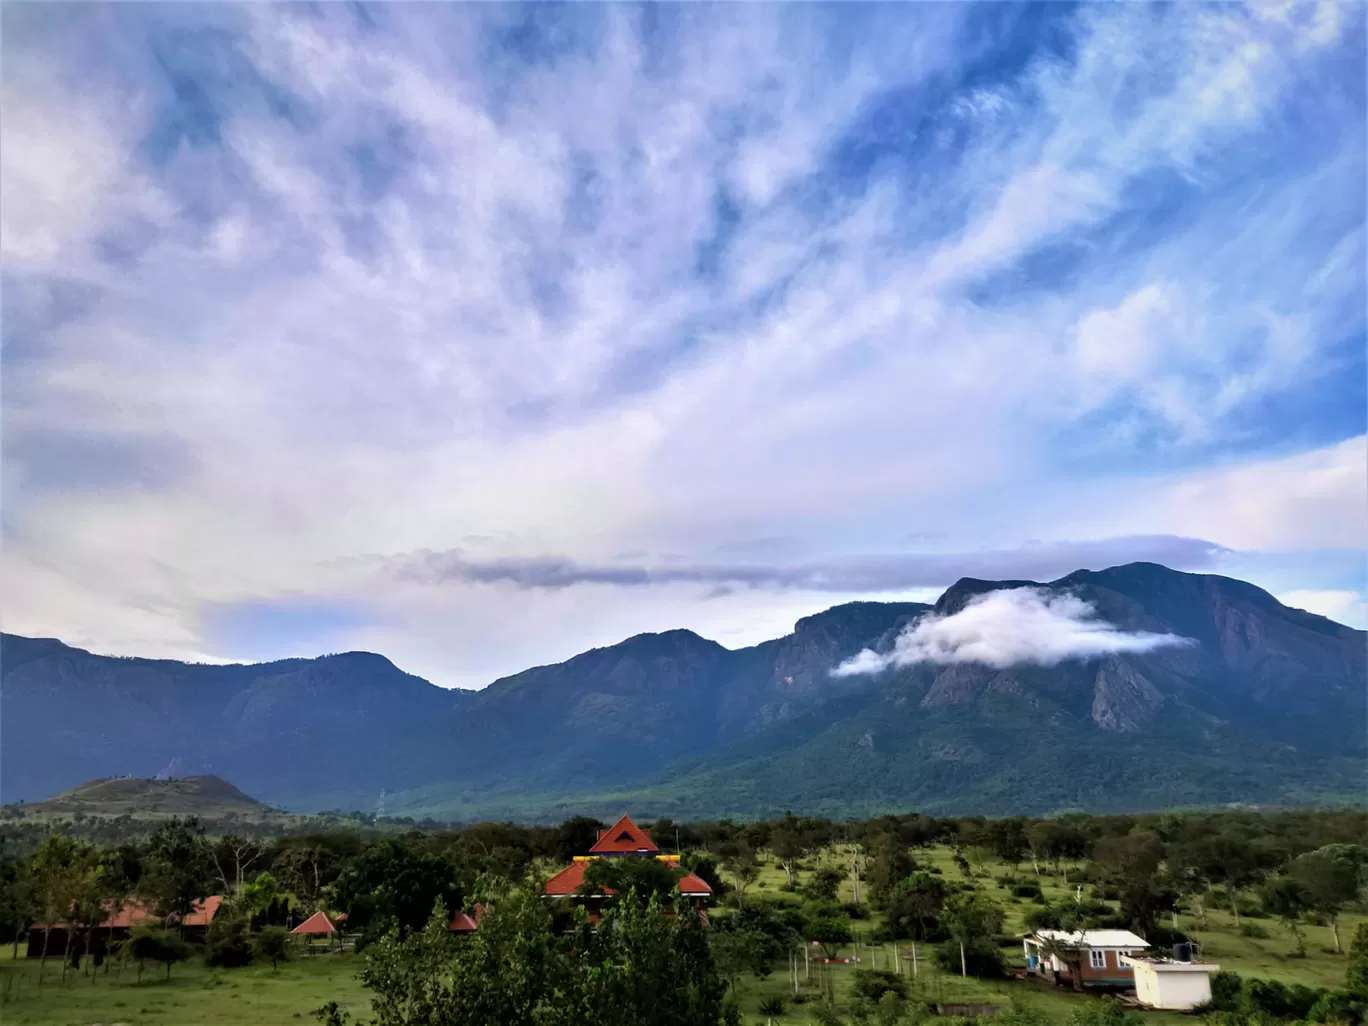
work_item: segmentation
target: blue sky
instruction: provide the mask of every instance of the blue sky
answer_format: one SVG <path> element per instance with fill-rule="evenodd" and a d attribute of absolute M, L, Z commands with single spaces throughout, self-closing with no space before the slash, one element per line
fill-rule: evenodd
<path fill-rule="evenodd" d="M 1292 603 L 1365 626 L 1365 24 L 1357 5 L 553 5 L 7 5 L 3 11 L 0 237 L 3 242 L 3 627 L 112 652 L 220 660 L 370 648 L 441 684 L 470 686 L 642 631 L 686 626 L 733 646 L 784 633 L 798 616 L 857 597 L 931 596 L 961 575 L 1047 578 L 1138 558 L 1250 578 Z"/>

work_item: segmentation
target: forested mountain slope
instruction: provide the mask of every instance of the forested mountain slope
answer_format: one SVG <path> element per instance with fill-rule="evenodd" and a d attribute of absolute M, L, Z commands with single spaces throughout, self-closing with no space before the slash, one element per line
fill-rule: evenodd
<path fill-rule="evenodd" d="M 760 815 L 790 808 L 835 814 L 893 809 L 987 812 L 1146 808 L 1231 802 L 1292 803 L 1361 796 L 1365 763 L 1365 634 L 1285 605 L 1257 587 L 1228 578 L 1180 573 L 1149 563 L 1099 571 L 1080 571 L 1048 584 L 961 580 L 935 604 L 853 602 L 801 620 L 790 636 L 734 651 L 683 630 L 645 635 L 497 681 L 478 693 L 443 691 L 366 652 L 251 666 L 216 667 L 96 656 L 52 641 L 4 637 L 1 653 L 4 799 L 35 798 L 94 777 L 174 769 L 175 773 L 215 772 L 263 799 L 298 809 L 373 808 L 383 787 L 392 813 L 556 819 L 568 812 L 631 808 L 679 816 Z M 1035 604 L 1084 603 L 1108 631 L 1181 641 L 1041 662 L 896 659 L 900 646 L 947 625 L 986 596 L 1029 588 Z M 874 672 L 835 675 L 831 671 L 861 653 Z"/>

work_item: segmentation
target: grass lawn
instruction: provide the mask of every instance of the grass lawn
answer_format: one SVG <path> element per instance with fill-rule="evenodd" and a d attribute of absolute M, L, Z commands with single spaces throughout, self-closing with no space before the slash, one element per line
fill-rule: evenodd
<path fill-rule="evenodd" d="M 7 1026 L 80 1026 L 126 1024 L 130 1026 L 183 1026 L 212 1023 L 227 1026 L 291 1026 L 315 1022 L 310 1012 L 332 999 L 355 1013 L 369 1012 L 369 998 L 354 977 L 362 959 L 351 955 L 324 955 L 301 958 L 281 965 L 276 973 L 269 966 L 210 971 L 197 958 L 174 967 L 168 981 L 163 970 L 149 965 L 140 984 L 132 970 L 100 972 L 89 978 L 69 971 L 66 984 L 60 983 L 61 959 L 49 959 L 44 982 L 40 987 L 38 965 L 21 957 L 12 961 L 9 945 L 0 956 L 0 1020 Z"/>

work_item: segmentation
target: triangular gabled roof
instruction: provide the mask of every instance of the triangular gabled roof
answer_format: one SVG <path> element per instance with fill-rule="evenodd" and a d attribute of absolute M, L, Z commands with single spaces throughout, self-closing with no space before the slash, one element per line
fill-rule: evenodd
<path fill-rule="evenodd" d="M 320 910 L 311 916 L 298 926 L 290 932 L 296 935 L 327 935 L 335 932 L 335 927 L 324 912 Z"/>
<path fill-rule="evenodd" d="M 623 815 L 612 827 L 602 832 L 598 840 L 590 849 L 591 855 L 634 854 L 657 854 L 659 850 L 651 840 L 649 834 L 634 823 L 628 815 Z"/>

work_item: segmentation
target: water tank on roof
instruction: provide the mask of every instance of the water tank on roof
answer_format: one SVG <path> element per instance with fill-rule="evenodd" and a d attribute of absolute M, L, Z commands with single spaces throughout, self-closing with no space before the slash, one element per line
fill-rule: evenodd
<path fill-rule="evenodd" d="M 1173 956 L 1175 961 L 1187 963 L 1192 961 L 1192 955 L 1193 951 L 1192 944 L 1188 942 L 1184 942 L 1173 945 Z"/>

